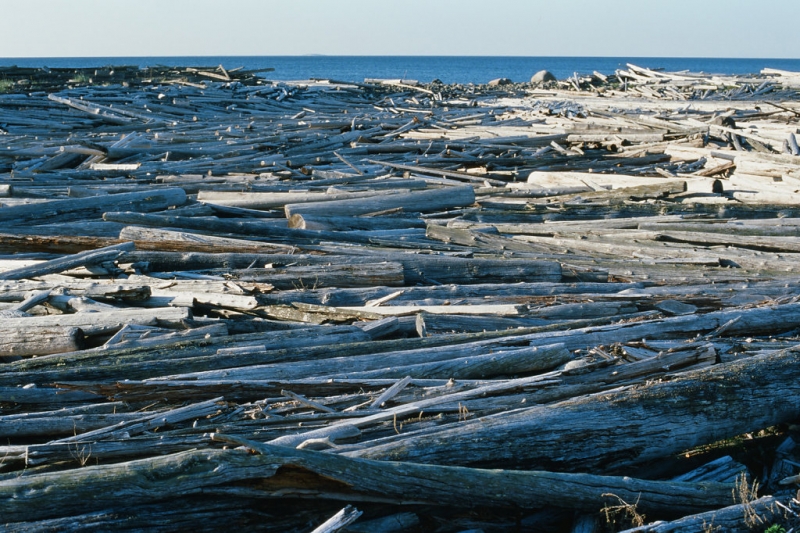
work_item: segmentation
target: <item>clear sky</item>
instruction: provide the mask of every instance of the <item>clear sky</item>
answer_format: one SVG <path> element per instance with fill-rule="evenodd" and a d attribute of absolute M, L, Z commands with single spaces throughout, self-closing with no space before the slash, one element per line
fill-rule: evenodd
<path fill-rule="evenodd" d="M 800 0 L 335 0 L 0 0 L 0 57 L 228 56 L 233 55 L 456 55 L 800 58 Z"/>

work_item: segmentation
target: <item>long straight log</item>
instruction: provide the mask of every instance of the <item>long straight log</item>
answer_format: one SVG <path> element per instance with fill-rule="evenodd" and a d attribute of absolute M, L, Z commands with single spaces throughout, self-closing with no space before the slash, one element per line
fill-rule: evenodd
<path fill-rule="evenodd" d="M 715 531 L 723 531 L 727 533 L 749 533 L 755 530 L 769 531 L 769 525 L 793 519 L 791 511 L 784 505 L 779 505 L 780 500 L 772 496 L 764 496 L 756 500 L 743 502 L 698 514 L 693 514 L 671 521 L 659 521 L 622 531 L 621 533 L 695 533 L 699 531 L 706 531 L 710 526 Z"/>
<path fill-rule="evenodd" d="M 369 231 L 389 229 L 420 228 L 425 228 L 427 224 L 420 218 L 398 217 L 374 217 L 332 216 L 305 214 L 295 214 L 289 220 L 289 227 L 291 228 L 326 231 Z"/>
<path fill-rule="evenodd" d="M 109 509 L 72 515 L 60 518 L 9 523 L 4 524 L 4 533 L 49 533 L 56 531 L 63 533 L 82 533 L 108 531 L 146 531 L 150 533 L 171 533 L 184 530 L 191 530 L 197 533 L 208 533 L 240 526 L 247 529 L 256 527 L 264 533 L 281 533 L 295 529 L 298 523 L 298 515 L 290 513 L 281 518 L 256 509 L 254 501 L 247 498 L 220 498 L 219 493 L 203 497 L 194 496 L 183 498 L 174 498 L 160 503 L 128 505 L 124 503 Z M 316 516 L 316 512 L 312 509 L 304 518 L 308 515 Z M 68 461 L 73 459 L 67 454 Z"/>
<path fill-rule="evenodd" d="M 0 234 L 0 250 L 4 252 L 17 253 L 43 252 L 48 253 L 76 253 L 93 250 L 122 243 L 118 238 L 106 237 L 68 236 L 62 235 L 54 236 L 50 235 L 44 236 L 40 230 L 31 235 L 32 229 L 17 226 L 12 229 L 20 232 L 14 234 L 4 233 Z"/>
<path fill-rule="evenodd" d="M 349 452 L 348 456 L 425 463 L 492 466 L 501 465 L 506 468 L 543 468 L 566 471 L 618 472 L 701 445 L 794 420 L 800 415 L 800 352 L 792 349 L 673 376 L 670 381 L 658 382 L 580 397 L 553 404 L 505 413 L 460 423 L 455 427 L 445 427 L 372 442 L 368 448 Z"/>
<path fill-rule="evenodd" d="M 456 172 L 420 166 L 394 163 L 384 161 L 370 160 L 366 161 L 372 164 L 379 165 L 402 170 L 424 174 L 430 174 L 455 179 L 473 182 L 484 183 L 488 182 L 493 185 L 502 186 L 506 184 L 504 181 L 477 176 L 462 172 Z M 526 137 L 525 139 L 535 143 L 539 142 L 536 137 Z"/>
<path fill-rule="evenodd" d="M 401 286 L 404 281 L 403 265 L 395 262 L 386 262 L 382 263 L 361 263 L 350 265 L 345 264 L 337 265 L 333 264 L 314 266 L 299 266 L 280 268 L 254 268 L 243 270 L 236 270 L 228 269 L 220 273 L 242 281 L 266 282 L 281 290 L 327 287 L 359 287 L 382 286 Z"/>
<path fill-rule="evenodd" d="M 115 194 L 85 198 L 74 198 L 59 200 L 52 200 L 32 205 L 22 205 L 0 209 L 0 222 L 10 225 L 24 225 L 34 221 L 46 220 L 49 222 L 91 218 L 98 217 L 107 211 L 130 210 L 140 212 L 145 212 L 163 210 L 170 207 L 183 205 L 187 201 L 185 190 L 178 188 L 166 188 L 147 191 Z"/>
<path fill-rule="evenodd" d="M 59 288 L 68 290 L 71 295 L 103 300 L 126 301 L 139 301 L 146 300 L 151 294 L 150 287 L 143 283 L 118 283 L 114 280 L 107 281 L 89 280 L 83 280 L 75 278 L 63 278 L 38 281 L 25 280 L 0 282 L 0 301 L 16 301 L 27 297 L 27 293 L 31 291 L 50 291 Z"/>
<path fill-rule="evenodd" d="M 128 242 L 91 251 L 79 253 L 74 255 L 45 262 L 26 267 L 0 272 L 0 280 L 17 280 L 61 272 L 81 266 L 87 266 L 106 261 L 112 261 L 125 253 L 134 249 L 134 243 Z"/>
<path fill-rule="evenodd" d="M 270 220 L 258 219 L 250 219 L 242 220 L 159 215 L 130 212 L 107 212 L 103 214 L 103 220 L 141 226 L 154 226 L 160 228 L 172 228 L 194 230 L 206 233 L 217 233 L 249 236 L 256 240 L 277 240 L 290 243 L 317 243 L 322 241 L 343 242 L 365 244 L 371 244 L 371 237 L 353 233 L 304 230 L 284 227 L 280 227 Z"/>
<path fill-rule="evenodd" d="M 226 368 L 232 371 L 237 368 L 280 361 L 320 358 L 332 354 L 347 354 L 360 349 L 360 353 L 367 352 L 372 343 L 370 336 L 355 326 L 328 326 L 246 335 L 247 341 L 236 336 L 189 340 L 174 339 L 170 344 L 130 348 L 126 347 L 89 350 L 21 360 L 0 368 L 0 384 L 10 387 L 21 382 L 43 384 L 59 381 L 91 381 L 127 379 L 145 379 L 183 373 L 209 371 Z"/>
<path fill-rule="evenodd" d="M 168 379 L 216 380 L 224 378 L 250 380 L 289 380 L 306 379 L 318 376 L 346 378 L 351 375 L 366 379 L 379 377 L 394 378 L 402 377 L 419 370 L 418 378 L 450 378 L 455 366 L 445 362 L 457 360 L 466 367 L 470 364 L 479 369 L 485 364 L 501 367 L 503 357 L 508 356 L 510 361 L 527 366 L 528 371 L 547 370 L 567 361 L 568 354 L 560 343 L 529 348 L 512 349 L 501 340 L 495 343 L 478 342 L 466 344 L 448 345 L 398 351 L 292 361 L 283 363 L 267 364 L 221 370 L 210 370 L 179 376 L 172 376 Z M 492 351 L 499 354 L 495 362 L 488 356 Z M 254 347 L 254 349 L 263 351 L 263 347 Z"/>
<path fill-rule="evenodd" d="M 81 328 L 86 335 L 94 335 L 116 330 L 126 324 L 153 325 L 159 323 L 178 324 L 183 320 L 190 318 L 190 310 L 185 308 L 163 308 L 159 309 L 120 309 L 113 312 L 95 313 L 81 313 L 57 315 L 38 316 L 4 319 L 2 326 L 9 329 L 24 328 L 68 327 Z"/>
<path fill-rule="evenodd" d="M 286 217 L 290 218 L 296 214 L 313 214 L 331 216 L 354 216 L 396 209 L 412 212 L 431 212 L 472 205 L 475 201 L 474 187 L 469 186 L 457 186 L 404 193 L 357 199 L 310 203 L 288 204 L 285 208 Z"/>
<path fill-rule="evenodd" d="M 126 226 L 119 233 L 120 240 L 134 241 L 138 250 L 152 250 L 185 252 L 190 251 L 216 253 L 236 252 L 263 253 L 277 252 L 282 253 L 290 253 L 295 249 L 293 246 L 256 241 L 218 237 L 211 235 L 164 230 L 153 228 L 144 228 L 133 226 Z"/>
<path fill-rule="evenodd" d="M 364 255 L 341 255 L 349 249 L 337 248 L 335 255 L 243 254 L 175 253 L 163 252 L 131 252 L 127 257 L 133 262 L 148 263 L 147 268 L 150 272 L 169 272 L 183 270 L 202 270 L 218 268 L 246 269 L 250 266 L 271 263 L 276 270 L 282 265 L 316 265 L 320 268 L 332 264 L 352 264 L 385 262 L 402 264 L 406 285 L 423 284 L 457 284 L 518 283 L 556 283 L 562 281 L 562 267 L 558 262 L 527 259 L 513 259 L 466 258 L 443 255 L 387 252 L 366 250 Z M 304 288 L 311 288 L 312 283 Z"/>
<path fill-rule="evenodd" d="M 483 379 L 503 375 L 507 376 L 537 372 L 553 368 L 570 360 L 572 355 L 560 345 L 554 345 L 548 349 L 526 348 L 494 351 L 488 354 L 471 357 L 461 357 L 443 361 L 401 365 L 361 372 L 341 372 L 328 377 L 335 379 L 341 378 L 354 379 L 387 378 L 400 378 L 406 375 L 416 378 L 433 379 L 437 378 L 470 379 Z"/>
<path fill-rule="evenodd" d="M 261 210 L 267 210 L 277 208 L 282 208 L 287 204 L 323 202 L 364 198 L 370 197 L 379 194 L 385 194 L 385 192 L 371 191 L 339 193 L 315 192 L 306 191 L 302 192 L 228 192 L 206 191 L 199 191 L 197 199 L 201 202 L 207 202 L 227 206 L 238 207 Z"/>
<path fill-rule="evenodd" d="M 84 332 L 79 328 L 67 326 L 58 326 L 33 328 L 5 327 L 0 320 L 0 363 L 5 358 L 13 357 L 54 354 L 76 351 L 81 349 L 85 346 L 84 339 Z"/>
<path fill-rule="evenodd" d="M 393 500 L 405 504 L 424 503 L 462 508 L 478 501 L 488 507 L 534 509 L 545 505 L 596 511 L 609 502 L 607 492 L 638 503 L 645 509 L 696 511 L 731 503 L 731 485 L 718 483 L 686 483 L 546 472 L 501 471 L 361 460 L 316 452 L 286 449 L 223 436 L 216 438 L 243 445 L 260 453 L 255 455 L 243 450 L 196 450 L 116 464 L 92 466 L 71 470 L 14 477 L 0 481 L 0 499 L 4 509 L 3 522 L 16 522 L 68 516 L 116 506 L 120 500 L 132 505 L 162 501 L 185 495 L 197 494 L 232 483 L 247 481 L 264 495 L 290 494 L 301 497 L 356 498 L 377 501 Z M 312 476 L 292 476 L 291 471 L 306 471 Z M 320 484 L 322 479 L 335 480 L 336 485 Z"/>
<path fill-rule="evenodd" d="M 685 338 L 689 335 L 705 334 L 724 326 L 726 335 L 754 335 L 775 334 L 790 331 L 800 326 L 800 304 L 786 304 L 772 307 L 758 307 L 746 309 L 729 309 L 703 314 L 694 314 L 647 321 L 616 324 L 602 326 L 517 336 L 517 341 L 525 341 L 533 345 L 544 345 L 556 342 L 564 343 L 569 350 L 590 348 L 598 345 L 629 342 L 645 339 Z"/>

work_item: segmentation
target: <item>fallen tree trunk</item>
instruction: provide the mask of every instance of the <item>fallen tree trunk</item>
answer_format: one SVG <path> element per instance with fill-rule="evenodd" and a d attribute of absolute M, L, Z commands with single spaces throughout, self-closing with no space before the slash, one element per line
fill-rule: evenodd
<path fill-rule="evenodd" d="M 426 224 L 421 218 L 399 217 L 367 217 L 311 215 L 296 214 L 289 219 L 288 224 L 290 228 L 324 231 L 368 231 L 390 229 L 425 228 Z"/>
<path fill-rule="evenodd" d="M 362 460 L 315 452 L 287 449 L 232 438 L 216 437 L 245 446 L 260 453 L 256 455 L 240 450 L 197 450 L 117 464 L 84 467 L 67 471 L 16 476 L 0 481 L 0 500 L 4 509 L 3 520 L 8 523 L 66 516 L 112 507 L 122 500 L 129 504 L 140 504 L 216 490 L 225 493 L 225 484 L 236 484 L 227 488 L 248 487 L 265 495 L 291 494 L 296 497 L 341 499 L 356 498 L 371 501 L 393 500 L 401 504 L 426 504 L 471 507 L 476 500 L 488 507 L 533 509 L 543 506 L 597 510 L 610 500 L 608 493 L 635 501 L 644 509 L 697 511 L 731 503 L 731 485 L 719 483 L 686 483 L 576 474 L 542 472 L 500 471 Z M 301 477 L 291 473 L 299 471 L 307 474 Z"/>
<path fill-rule="evenodd" d="M 0 322 L 0 363 L 4 362 L 4 358 L 62 353 L 80 350 L 84 348 L 84 333 L 80 328 L 67 326 L 39 327 L 35 328 L 3 327 Z"/>
<path fill-rule="evenodd" d="M 0 272 L 0 280 L 18 280 L 61 272 L 81 266 L 88 266 L 106 261 L 112 261 L 125 253 L 134 249 L 134 243 L 128 242 L 99 249 L 80 253 L 74 255 L 40 263 L 31 266 Z"/>
<path fill-rule="evenodd" d="M 296 214 L 317 214 L 329 216 L 349 216 L 360 215 L 395 209 L 414 212 L 425 212 L 440 211 L 456 207 L 462 207 L 471 205 L 476 201 L 473 186 L 457 186 L 395 194 L 375 196 L 363 198 L 322 202 L 290 204 L 285 206 L 286 217 L 290 218 Z"/>
<path fill-rule="evenodd" d="M 98 197 L 52 200 L 31 205 L 22 205 L 3 208 L 0 212 L 0 221 L 10 225 L 24 225 L 37 220 L 46 220 L 50 222 L 89 218 L 93 216 L 99 216 L 106 211 L 128 210 L 145 212 L 162 210 L 169 207 L 183 205 L 186 201 L 186 194 L 182 188 L 166 188 L 137 192 L 113 194 Z"/>
<path fill-rule="evenodd" d="M 769 530 L 769 526 L 779 520 L 787 518 L 786 507 L 778 505 L 778 499 L 772 496 L 765 496 L 756 500 L 729 506 L 720 509 L 687 516 L 676 520 L 667 522 L 661 521 L 627 530 L 620 533 L 693 533 L 710 530 L 731 533 L 749 533 L 755 530 Z"/>
<path fill-rule="evenodd" d="M 211 270 L 216 268 L 237 269 L 251 269 L 255 265 L 271 264 L 277 275 L 280 271 L 279 267 L 291 264 L 295 268 L 304 265 L 317 265 L 317 273 L 334 264 L 341 266 L 385 262 L 402 264 L 405 283 L 411 285 L 434 282 L 441 285 L 446 284 L 526 283 L 541 282 L 557 283 L 562 281 L 562 268 L 559 262 L 527 259 L 511 259 L 470 258 L 418 253 L 376 252 L 369 251 L 361 255 L 343 255 L 339 253 L 333 255 L 245 254 L 231 253 L 217 254 L 194 252 L 183 253 L 161 252 L 132 252 L 125 257 L 131 261 L 143 264 L 148 272 L 170 272 L 184 270 Z M 307 273 L 312 282 L 306 284 L 306 288 L 313 286 L 314 269 L 307 269 Z"/>
<path fill-rule="evenodd" d="M 372 191 L 337 193 L 302 191 L 304 192 L 236 192 L 205 190 L 200 190 L 197 197 L 199 202 L 203 202 L 235 207 L 240 207 L 259 210 L 267 210 L 277 208 L 282 208 L 287 204 L 325 202 L 369 197 L 385 193 L 381 191 Z"/>
<path fill-rule="evenodd" d="M 549 470 L 615 472 L 699 446 L 797 419 L 800 413 L 800 351 L 786 350 L 777 353 L 755 357 L 674 376 L 670 381 L 651 383 L 576 398 L 557 403 L 487 417 L 476 420 L 371 442 L 366 449 L 347 452 L 349 456 L 388 460 L 400 460 L 424 463 L 493 466 L 498 465 L 513 468 L 545 468 Z"/>
<path fill-rule="evenodd" d="M 241 270 L 226 269 L 218 273 L 241 281 L 269 283 L 279 290 L 285 290 L 309 288 L 333 287 L 344 288 L 382 286 L 402 286 L 404 281 L 403 265 L 395 262 L 375 263 L 313 265 L 309 266 L 296 266 L 281 268 L 253 268 Z"/>
<path fill-rule="evenodd" d="M 3 323 L 4 328 L 37 329 L 47 327 L 77 327 L 82 329 L 86 335 L 94 335 L 116 330 L 127 324 L 148 325 L 155 325 L 160 323 L 177 324 L 191 317 L 187 308 L 172 308 L 136 309 L 120 309 L 113 312 L 97 313 L 82 313 L 14 318 L 5 319 Z"/>

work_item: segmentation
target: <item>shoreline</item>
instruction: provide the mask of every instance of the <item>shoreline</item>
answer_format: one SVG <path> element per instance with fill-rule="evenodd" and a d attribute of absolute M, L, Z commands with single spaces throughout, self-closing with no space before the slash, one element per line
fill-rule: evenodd
<path fill-rule="evenodd" d="M 280 80 L 329 77 L 354 82 L 369 78 L 412 78 L 427 83 L 438 78 L 447 83 L 471 83 L 481 84 L 498 77 L 508 77 L 517 82 L 528 81 L 534 72 L 544 69 L 550 70 L 561 80 L 574 74 L 587 75 L 596 70 L 606 75 L 612 75 L 617 69 L 625 69 L 628 62 L 644 67 L 670 72 L 687 71 L 713 73 L 730 76 L 756 73 L 766 67 L 800 72 L 800 59 L 740 58 L 712 58 L 562 57 L 535 57 L 513 56 L 500 57 L 426 56 L 294 56 L 240 57 L 230 56 L 208 57 L 65 58 L 0 58 L 0 65 L 25 67 L 76 68 L 104 68 L 110 65 L 130 65 L 142 68 L 161 65 L 176 66 L 198 65 L 223 66 L 229 69 L 240 67 L 251 70 L 276 68 L 271 77 Z"/>

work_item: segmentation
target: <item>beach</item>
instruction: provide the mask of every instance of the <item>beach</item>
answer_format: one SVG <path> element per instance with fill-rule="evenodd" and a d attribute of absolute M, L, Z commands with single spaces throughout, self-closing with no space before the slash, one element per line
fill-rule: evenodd
<path fill-rule="evenodd" d="M 424 83 L 408 78 L 269 80 L 263 70 L 206 66 L 0 69 L 0 463 L 0 513 L 6 531 L 213 530 L 234 525 L 260 531 L 701 531 L 710 523 L 735 531 L 797 522 L 797 450 L 800 215 L 800 73 L 766 67 L 752 74 L 722 75 L 656 70 L 629 64 L 610 72 L 559 77 L 531 71 L 531 82 L 499 77 L 484 83 Z"/>

